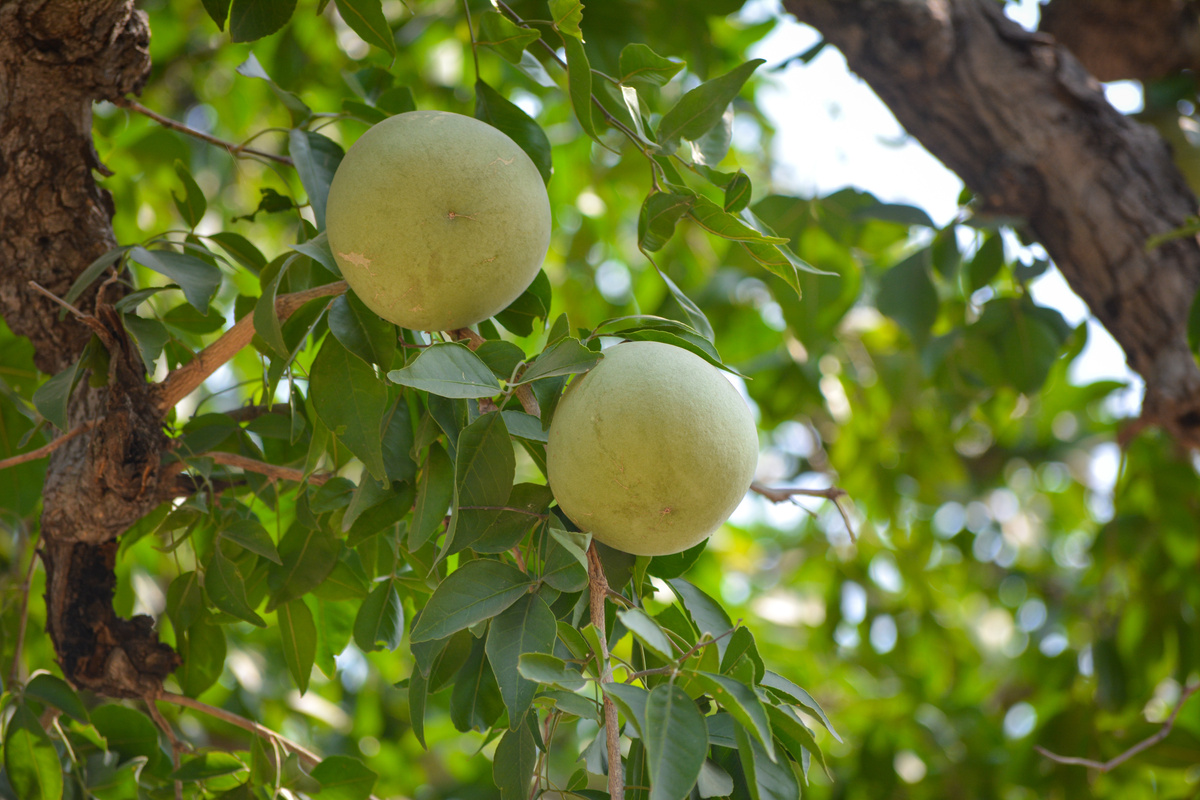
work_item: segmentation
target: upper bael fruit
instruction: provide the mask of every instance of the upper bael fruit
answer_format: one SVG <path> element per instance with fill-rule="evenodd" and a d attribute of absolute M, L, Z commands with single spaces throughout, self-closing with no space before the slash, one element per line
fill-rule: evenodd
<path fill-rule="evenodd" d="M 328 241 L 345 279 L 364 303 L 383 318 L 407 328 L 430 331 L 459 329 L 486 319 L 507 307 L 529 286 L 541 266 L 549 245 L 551 218 L 547 192 L 535 165 L 513 140 L 490 125 L 462 115 L 438 111 L 414 111 L 394 116 L 370 128 L 347 152 L 330 186 L 326 215 Z"/>
<path fill-rule="evenodd" d="M 629 342 L 607 349 L 602 360 L 566 391 L 553 416 L 547 449 L 547 475 L 558 504 L 571 520 L 600 542 L 635 555 L 665 555 L 680 552 L 702 542 L 728 518 L 750 488 L 757 462 L 758 440 L 751 412 L 735 388 L 720 371 L 689 351 L 657 342 Z"/>

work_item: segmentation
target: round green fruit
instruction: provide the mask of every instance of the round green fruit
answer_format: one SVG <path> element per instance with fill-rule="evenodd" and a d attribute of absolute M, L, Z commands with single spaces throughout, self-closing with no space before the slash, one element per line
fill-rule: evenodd
<path fill-rule="evenodd" d="M 604 359 L 566 391 L 553 416 L 547 449 L 547 475 L 558 504 L 571 520 L 600 542 L 635 555 L 665 555 L 680 552 L 702 542 L 728 518 L 750 488 L 757 462 L 758 438 L 750 410 L 732 384 L 716 368 L 684 349 L 656 342 L 628 342 L 604 351 Z"/>
<path fill-rule="evenodd" d="M 548 250 L 551 225 L 550 207 L 545 187 L 536 166 L 512 139 L 486 123 L 459 114 L 422 110 L 396 115 L 372 127 L 348 150 L 330 186 L 326 210 L 328 242 L 345 279 L 362 301 L 380 316 L 403 327 L 420 330 L 454 330 L 485 320 L 508 306 L 532 283 Z"/>

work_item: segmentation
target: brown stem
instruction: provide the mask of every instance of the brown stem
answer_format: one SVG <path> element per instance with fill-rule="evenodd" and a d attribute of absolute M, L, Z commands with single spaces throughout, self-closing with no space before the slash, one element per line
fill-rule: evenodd
<path fill-rule="evenodd" d="M 220 451 L 211 451 L 199 455 L 210 458 L 217 464 L 239 468 L 243 470 L 267 476 L 273 479 L 308 483 L 319 486 L 327 482 L 333 475 L 326 473 L 315 473 L 306 475 L 302 470 L 274 465 L 237 454 Z"/>
<path fill-rule="evenodd" d="M 516 387 L 514 393 L 526 413 L 540 418 L 540 407 L 534 395 L 528 385 L 521 385 Z M 449 331 L 449 336 L 455 340 L 464 341 L 472 351 L 477 350 L 486 340 L 476 332 L 468 328 Z"/>
<path fill-rule="evenodd" d="M 268 741 L 275 742 L 298 755 L 301 761 L 311 767 L 321 762 L 321 757 L 299 744 L 253 721 L 236 714 L 191 698 L 164 690 L 159 693 L 155 699 L 200 712 L 254 734 Z"/>
<path fill-rule="evenodd" d="M 230 152 L 235 157 L 246 155 L 256 156 L 290 166 L 295 164 L 290 157 L 270 153 L 241 145 L 237 145 L 193 128 L 157 113 L 135 101 L 127 98 L 119 98 L 113 101 L 115 105 L 134 111 L 147 117 L 167 128 L 189 135 L 220 147 Z"/>
<path fill-rule="evenodd" d="M 255 330 L 252 312 L 247 314 L 219 338 L 199 353 L 192 361 L 169 374 L 158 387 L 158 409 L 164 415 L 252 340 Z M 281 322 L 306 303 L 314 299 L 344 293 L 348 288 L 344 280 L 303 291 L 285 295 L 277 299 L 275 309 Z"/>
<path fill-rule="evenodd" d="M 28 604 L 33 574 L 39 559 L 39 554 L 35 551 L 30 553 L 30 563 L 27 569 L 21 588 L 21 604 L 17 636 L 14 645 L 13 659 L 8 680 L 9 686 L 15 686 L 20 676 L 20 667 L 23 644 L 27 627 L 28 613 Z"/>
<path fill-rule="evenodd" d="M 1088 759 L 1058 755 L 1038 745 L 1034 745 L 1034 750 L 1046 758 L 1061 764 L 1086 766 L 1102 773 L 1110 771 L 1139 753 L 1157 744 L 1169 736 L 1175 724 L 1177 717 L 1185 703 L 1200 689 L 1200 682 L 1188 687 L 1184 690 L 1171 714 L 1156 733 L 1139 742 L 1115 757 L 1104 762 Z"/>
<path fill-rule="evenodd" d="M 588 559 L 591 622 L 596 630 L 601 651 L 598 655 L 602 660 L 599 671 L 601 685 L 612 682 L 612 672 L 607 645 L 605 603 L 609 587 L 594 541 L 589 547 L 587 555 Z M 624 778 L 621 757 L 617 710 L 614 703 L 607 694 L 603 694 L 603 701 L 608 758 L 608 786 L 611 800 L 624 800 Z"/>
<path fill-rule="evenodd" d="M 844 522 L 852 542 L 856 542 L 856 535 L 848 514 L 840 500 L 848 495 L 846 491 L 837 487 L 831 487 L 824 489 L 813 489 L 794 487 L 781 487 L 777 488 L 767 487 L 755 482 L 749 487 L 752 491 L 775 503 L 785 502 L 796 496 L 806 496 L 823 498 L 833 502 Z"/>
<path fill-rule="evenodd" d="M 5 459 L 0 460 L 0 470 L 43 458 L 49 455 L 72 439 L 94 428 L 99 424 L 100 420 L 93 420 L 77 426 L 70 431 L 37 449 Z"/>

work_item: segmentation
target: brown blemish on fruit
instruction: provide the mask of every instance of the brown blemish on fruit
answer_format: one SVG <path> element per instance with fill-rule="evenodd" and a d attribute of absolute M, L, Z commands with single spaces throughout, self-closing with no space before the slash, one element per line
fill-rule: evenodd
<path fill-rule="evenodd" d="M 505 158 L 498 157 L 491 162 L 490 162 L 488 166 L 492 166 L 497 163 L 501 163 L 505 166 L 509 166 L 513 164 L 516 158 L 503 159 Z"/>
<path fill-rule="evenodd" d="M 338 253 L 338 256 L 350 263 L 363 268 L 369 268 L 372 262 L 371 260 L 360 253 L 352 252 L 350 253 Z"/>
<path fill-rule="evenodd" d="M 448 211 L 447 218 L 451 220 L 462 218 L 469 219 L 473 221 L 477 221 L 477 217 L 474 215 L 461 214 L 453 211 Z"/>

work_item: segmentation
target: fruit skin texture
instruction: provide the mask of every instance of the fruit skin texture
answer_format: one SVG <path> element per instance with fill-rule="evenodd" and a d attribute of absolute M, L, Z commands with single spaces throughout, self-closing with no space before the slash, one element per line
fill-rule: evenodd
<path fill-rule="evenodd" d="M 327 239 L 345 279 L 365 304 L 383 318 L 410 329 L 449 331 L 479 322 L 504 309 L 532 283 L 548 250 L 551 226 L 549 199 L 537 168 L 515 142 L 496 128 L 467 116 L 445 112 L 424 110 L 398 114 L 372 127 L 348 150 L 330 186 L 326 214 Z"/>
<path fill-rule="evenodd" d="M 627 342 L 604 351 L 605 358 L 570 387 L 557 406 L 549 432 L 547 467 L 549 482 L 559 505 L 571 520 L 602 543 L 636 555 L 665 555 L 680 552 L 702 542 L 728 518 L 749 489 L 757 463 L 758 439 L 751 412 L 734 387 L 716 368 L 684 349 L 656 342 Z"/>

